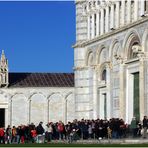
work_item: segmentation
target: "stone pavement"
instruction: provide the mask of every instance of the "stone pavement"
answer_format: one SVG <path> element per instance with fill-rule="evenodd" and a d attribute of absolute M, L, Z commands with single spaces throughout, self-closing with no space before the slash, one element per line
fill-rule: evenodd
<path fill-rule="evenodd" d="M 125 139 L 107 139 L 95 140 L 97 139 L 93 140 L 92 139 L 90 140 L 81 140 L 73 141 L 73 143 L 82 144 L 148 144 L 148 138 L 145 139 L 141 138 L 127 138 Z M 61 140 L 56 141 L 54 140 L 50 143 L 68 143 L 68 141 L 64 140 L 65 141 Z"/>

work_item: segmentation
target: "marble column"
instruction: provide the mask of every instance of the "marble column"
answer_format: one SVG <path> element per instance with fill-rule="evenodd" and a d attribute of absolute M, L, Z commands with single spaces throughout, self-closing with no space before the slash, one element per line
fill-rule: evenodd
<path fill-rule="evenodd" d="M 7 112 L 9 112 L 8 108 L 9 107 L 5 108 L 5 126 L 6 128 L 9 124 L 9 116 L 8 118 L 9 113 Z"/>
<path fill-rule="evenodd" d="M 104 9 L 102 7 L 101 12 L 101 30 L 100 31 L 102 36 L 104 33 Z"/>
<path fill-rule="evenodd" d="M 96 35 L 99 36 L 100 32 L 100 12 L 97 12 L 96 17 Z"/>
<path fill-rule="evenodd" d="M 139 1 L 137 0 L 135 1 L 134 2 L 134 21 L 137 21 L 138 17 L 138 5 Z"/>
<path fill-rule="evenodd" d="M 98 118 L 98 109 L 99 111 L 98 99 L 97 86 L 97 79 L 98 81 L 97 76 L 97 70 L 95 67 L 93 70 L 93 110 L 94 108 L 93 113 L 94 113 L 93 118 L 96 119 Z"/>
<path fill-rule="evenodd" d="M 120 86 L 119 84 L 120 88 L 119 101 L 120 115 L 120 117 L 124 119 L 125 121 L 126 116 L 125 112 L 126 114 L 126 109 L 125 111 L 126 108 L 125 103 L 126 105 L 125 94 L 125 80 L 126 82 L 125 77 L 125 70 L 124 66 L 126 66 L 124 64 L 120 62 Z"/>
<path fill-rule="evenodd" d="M 119 28 L 120 24 L 120 2 L 118 0 L 116 3 L 116 28 Z"/>
<path fill-rule="evenodd" d="M 9 125 L 12 126 L 12 117 L 13 119 L 12 115 L 13 117 L 12 112 L 12 97 L 9 103 L 10 110 L 9 111 L 9 116 L 10 114 L 9 119 Z"/>
<path fill-rule="evenodd" d="M 94 38 L 95 36 L 95 16 L 96 15 L 92 14 L 92 18 L 91 29 L 91 38 Z"/>
<path fill-rule="evenodd" d="M 130 23 L 131 21 L 131 0 L 127 0 L 127 12 L 128 10 L 127 15 L 127 23 Z"/>
<path fill-rule="evenodd" d="M 121 2 L 121 25 L 124 26 L 125 22 L 125 1 L 123 0 Z"/>
<path fill-rule="evenodd" d="M 28 120 L 29 125 L 31 122 L 31 99 L 29 97 L 28 102 L 29 109 Z"/>
<path fill-rule="evenodd" d="M 112 4 L 111 7 L 111 11 L 110 24 L 110 29 L 114 29 L 115 25 L 114 27 L 115 22 L 115 18 L 114 14 L 115 16 L 114 11 L 114 4 Z"/>
<path fill-rule="evenodd" d="M 112 113 L 111 115 L 112 111 L 111 108 L 112 110 L 111 103 L 111 70 L 110 63 L 108 63 L 106 67 L 106 84 L 107 90 L 106 88 L 107 92 L 106 90 L 107 104 L 106 103 L 107 107 L 107 119 L 110 119 L 112 117 Z"/>
<path fill-rule="evenodd" d="M 105 24 L 105 32 L 108 32 L 109 30 L 109 8 L 110 7 L 106 6 L 106 11 Z"/>
<path fill-rule="evenodd" d="M 144 61 L 142 57 L 140 60 L 140 65 L 139 69 L 140 73 L 139 77 L 140 81 L 139 79 L 140 84 L 139 82 L 140 93 L 140 97 L 139 95 L 140 98 L 139 100 L 140 102 L 140 120 L 142 120 L 144 115 L 145 115 L 145 109 L 144 111 L 145 106 L 144 95 Z"/>
<path fill-rule="evenodd" d="M 144 0 L 140 0 L 140 16 L 144 16 L 145 14 L 145 1 Z"/>
<path fill-rule="evenodd" d="M 47 122 L 51 121 L 49 119 L 49 103 L 50 101 L 48 97 L 47 100 L 47 104 L 48 102 L 47 107 Z"/>
<path fill-rule="evenodd" d="M 88 16 L 87 19 L 87 31 L 88 39 L 90 39 L 90 16 Z"/>
<path fill-rule="evenodd" d="M 67 99 L 68 98 L 64 99 L 64 123 L 67 124 Z"/>

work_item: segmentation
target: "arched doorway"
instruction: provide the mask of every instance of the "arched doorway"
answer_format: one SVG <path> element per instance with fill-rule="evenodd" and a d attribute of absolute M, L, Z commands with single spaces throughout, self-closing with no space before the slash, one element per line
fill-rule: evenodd
<path fill-rule="evenodd" d="M 141 50 L 141 45 L 139 37 L 135 34 L 131 34 L 128 39 L 125 48 L 125 57 L 127 57 L 127 61 L 125 62 L 126 66 L 125 65 L 126 75 L 126 111 L 126 122 L 130 123 L 133 117 L 136 117 L 136 120 L 139 121 L 140 119 L 140 102 L 141 104 L 140 97 L 140 75 L 141 77 L 140 68 L 140 63 L 138 55 Z"/>

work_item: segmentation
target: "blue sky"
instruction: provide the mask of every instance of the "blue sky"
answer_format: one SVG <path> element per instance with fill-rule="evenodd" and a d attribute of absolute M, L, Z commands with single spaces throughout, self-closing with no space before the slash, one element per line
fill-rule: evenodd
<path fill-rule="evenodd" d="M 9 62 L 9 71 L 12 72 L 72 72 L 74 51 L 71 47 L 75 42 L 75 7 L 74 2 L 70 1 L 67 2 L 63 1 L 50 1 L 48 2 L 0 2 L 0 53 L 2 49 L 3 49 Z"/>

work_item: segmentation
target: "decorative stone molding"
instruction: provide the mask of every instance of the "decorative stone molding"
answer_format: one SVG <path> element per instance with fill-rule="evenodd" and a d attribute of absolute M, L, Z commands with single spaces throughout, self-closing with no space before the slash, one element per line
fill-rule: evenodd
<path fill-rule="evenodd" d="M 73 69 L 74 71 L 81 70 L 86 70 L 90 67 L 88 66 L 85 66 L 81 67 L 74 67 Z"/>
<path fill-rule="evenodd" d="M 114 56 L 117 61 L 118 64 L 122 64 L 123 62 L 123 57 L 122 59 L 121 55 L 115 54 Z"/>
<path fill-rule="evenodd" d="M 106 67 L 107 65 L 109 69 L 112 69 L 113 67 L 112 63 L 113 62 L 109 61 L 104 62 L 106 63 Z"/>

